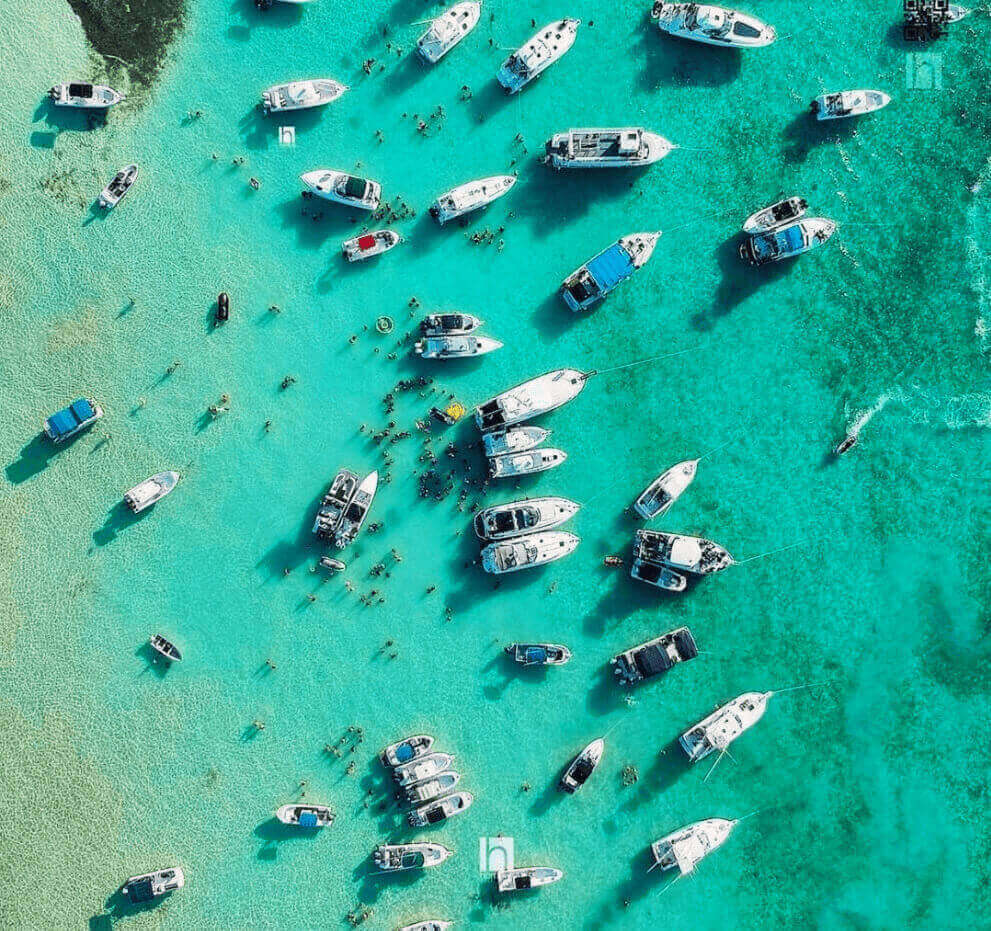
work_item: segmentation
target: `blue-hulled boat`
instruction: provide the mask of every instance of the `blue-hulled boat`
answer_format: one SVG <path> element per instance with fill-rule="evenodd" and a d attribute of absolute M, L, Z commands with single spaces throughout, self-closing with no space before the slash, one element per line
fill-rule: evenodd
<path fill-rule="evenodd" d="M 96 402 L 90 399 L 81 398 L 74 401 L 68 406 L 50 416 L 44 421 L 43 428 L 46 436 L 56 444 L 64 442 L 89 427 L 103 416 L 103 411 Z"/>
<path fill-rule="evenodd" d="M 649 260 L 661 235 L 661 231 L 630 234 L 624 236 L 567 277 L 560 287 L 561 295 L 568 307 L 574 311 L 585 310 L 602 299 Z"/>

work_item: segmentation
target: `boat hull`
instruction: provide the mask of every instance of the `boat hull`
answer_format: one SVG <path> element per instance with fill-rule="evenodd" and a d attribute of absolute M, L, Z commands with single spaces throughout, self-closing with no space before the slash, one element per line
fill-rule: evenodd
<path fill-rule="evenodd" d="M 523 46 L 506 59 L 496 76 L 498 81 L 509 94 L 517 93 L 538 77 L 548 68 L 566 54 L 574 44 L 581 21 L 577 19 L 564 19 L 559 21 L 550 23 L 537 33 Z"/>

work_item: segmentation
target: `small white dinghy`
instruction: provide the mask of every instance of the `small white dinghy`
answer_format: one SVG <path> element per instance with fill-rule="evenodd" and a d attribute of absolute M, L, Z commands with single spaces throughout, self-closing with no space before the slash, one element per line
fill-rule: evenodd
<path fill-rule="evenodd" d="M 807 201 L 799 197 L 793 197 L 778 202 L 760 210 L 749 216 L 743 224 L 742 230 L 745 234 L 756 235 L 773 230 L 780 226 L 790 223 L 804 216 L 808 207 Z"/>
<path fill-rule="evenodd" d="M 346 260 L 350 262 L 362 261 L 389 251 L 402 242 L 402 237 L 393 230 L 382 229 L 346 240 L 342 244 L 342 253 Z"/>
<path fill-rule="evenodd" d="M 657 19 L 660 30 L 676 37 L 711 45 L 726 47 L 747 48 L 768 46 L 774 42 L 776 37 L 775 30 L 755 17 L 745 13 L 713 5 L 690 3 L 672 3 L 659 0 L 652 5 L 651 17 Z"/>
<path fill-rule="evenodd" d="M 461 777 L 459 773 L 448 769 L 426 779 L 411 784 L 405 787 L 405 795 L 408 802 L 417 805 L 431 801 L 451 791 L 458 783 Z"/>
<path fill-rule="evenodd" d="M 386 766 L 397 767 L 408 763 L 428 753 L 434 742 L 434 738 L 429 735 L 419 735 L 407 738 L 390 745 L 383 750 L 380 755 L 381 762 Z"/>
<path fill-rule="evenodd" d="M 332 169 L 317 169 L 299 175 L 306 188 L 304 196 L 310 195 L 365 210 L 375 210 L 379 206 L 381 195 L 381 185 L 376 182 L 356 177 L 344 172 Z"/>
<path fill-rule="evenodd" d="M 182 653 L 176 645 L 160 634 L 154 634 L 149 639 L 149 643 L 153 649 L 168 660 L 178 662 L 182 660 Z"/>
<path fill-rule="evenodd" d="M 332 79 L 327 78 L 289 82 L 272 86 L 262 93 L 262 106 L 266 113 L 273 113 L 303 110 L 323 106 L 340 98 L 349 88 L 345 85 Z"/>
<path fill-rule="evenodd" d="M 560 869 L 546 867 L 531 867 L 523 868 L 497 870 L 494 876 L 497 891 L 503 893 L 528 890 L 551 884 L 563 878 L 564 874 Z"/>
<path fill-rule="evenodd" d="M 466 335 L 481 327 L 484 321 L 474 315 L 457 313 L 428 314 L 420 323 L 421 333 L 425 336 L 443 336 Z"/>
<path fill-rule="evenodd" d="M 666 157 L 674 147 L 670 141 L 658 134 L 639 127 L 605 128 L 571 129 L 566 132 L 558 133 L 545 143 L 545 155 L 541 161 L 555 169 L 586 168 L 640 167 L 649 165 Z"/>
<path fill-rule="evenodd" d="M 308 829 L 321 828 L 332 824 L 335 816 L 331 808 L 323 805 L 309 804 L 288 804 L 280 807 L 275 814 L 278 820 L 284 824 L 297 826 Z"/>
<path fill-rule="evenodd" d="M 544 428 L 533 426 L 524 426 L 496 433 L 487 433 L 483 435 L 483 443 L 485 454 L 490 457 L 514 453 L 525 452 L 538 446 L 550 435 L 551 431 Z"/>
<path fill-rule="evenodd" d="M 185 879 L 183 869 L 175 867 L 130 877 L 121 888 L 121 892 L 131 903 L 140 904 L 148 902 L 155 898 L 160 897 L 184 887 Z"/>
<path fill-rule="evenodd" d="M 860 116 L 881 110 L 891 102 L 890 96 L 880 90 L 852 90 L 823 94 L 813 100 L 810 106 L 811 111 L 819 122 Z"/>
<path fill-rule="evenodd" d="M 395 845 L 379 845 L 373 853 L 374 864 L 381 870 L 391 872 L 434 867 L 444 862 L 453 855 L 452 851 L 440 844 L 424 843 L 410 843 Z"/>
<path fill-rule="evenodd" d="M 577 792 L 584 784 L 601 761 L 604 751 L 604 737 L 595 740 L 582 749 L 579 754 L 575 757 L 562 777 L 559 784 L 560 789 L 570 794 Z"/>
<path fill-rule="evenodd" d="M 473 795 L 468 792 L 458 792 L 414 809 L 407 815 L 407 821 L 411 827 L 424 827 L 434 825 L 467 811 L 474 801 Z"/>
<path fill-rule="evenodd" d="M 547 532 L 534 533 L 506 541 L 490 543 L 481 551 L 481 562 L 483 570 L 491 574 L 506 574 L 547 564 L 570 555 L 578 546 L 580 539 L 577 535 L 568 532 L 555 530 Z"/>
<path fill-rule="evenodd" d="M 556 528 L 574 516 L 581 506 L 563 497 L 547 496 L 514 501 L 481 509 L 474 517 L 473 526 L 477 538 L 487 541 L 495 541 Z"/>
<path fill-rule="evenodd" d="M 764 693 L 750 692 L 742 694 L 703 719 L 680 736 L 679 743 L 693 764 L 716 751 L 723 754 L 733 742 L 761 719 L 774 692 L 769 691 Z"/>
<path fill-rule="evenodd" d="M 525 453 L 511 454 L 489 458 L 489 478 L 512 478 L 541 472 L 560 466 L 567 458 L 567 453 L 560 449 L 554 448 L 540 448 Z"/>
<path fill-rule="evenodd" d="M 516 177 L 511 175 L 497 175 L 467 182 L 441 194 L 429 208 L 430 214 L 442 225 L 450 220 L 486 206 L 505 195 L 516 183 Z"/>
<path fill-rule="evenodd" d="M 673 592 L 683 592 L 687 587 L 687 577 L 659 564 L 638 558 L 634 560 L 631 570 L 631 577 L 661 589 Z"/>
<path fill-rule="evenodd" d="M 48 95 L 55 106 L 91 109 L 106 109 L 117 104 L 125 99 L 125 95 L 108 86 L 77 82 L 67 82 L 53 86 L 49 91 Z"/>
<path fill-rule="evenodd" d="M 663 473 L 657 478 L 643 491 L 634 504 L 634 509 L 642 519 L 649 520 L 665 513 L 688 487 L 695 478 L 699 459 L 680 462 Z"/>
<path fill-rule="evenodd" d="M 454 759 L 453 755 L 440 752 L 426 754 L 415 759 L 408 763 L 402 764 L 394 768 L 393 773 L 394 778 L 400 786 L 407 786 L 430 778 L 442 772 L 449 770 Z"/>
<path fill-rule="evenodd" d="M 135 513 L 139 513 L 149 507 L 168 494 L 174 489 L 180 478 L 179 472 L 169 470 L 155 474 L 126 492 L 124 496 L 124 503 Z"/>
<path fill-rule="evenodd" d="M 570 50 L 576 40 L 580 19 L 565 18 L 548 24 L 531 37 L 527 43 L 514 52 L 505 60 L 497 74 L 497 81 L 511 94 L 517 93 Z"/>
<path fill-rule="evenodd" d="M 414 345 L 414 352 L 425 359 L 443 360 L 469 358 L 484 355 L 503 347 L 503 343 L 490 337 L 470 335 L 458 336 L 431 336 L 418 341 Z"/>
<path fill-rule="evenodd" d="M 474 0 L 465 0 L 452 6 L 434 19 L 428 29 L 417 42 L 419 55 L 430 64 L 435 64 L 470 33 L 477 25 L 480 17 L 481 3 Z"/>
<path fill-rule="evenodd" d="M 110 209 L 117 205 L 129 191 L 138 174 L 138 167 L 135 163 L 121 169 L 107 185 L 98 197 L 98 204 L 101 208 Z"/>
<path fill-rule="evenodd" d="M 682 828 L 654 842 L 651 847 L 654 862 L 650 870 L 659 867 L 663 870 L 677 868 L 682 876 L 691 875 L 699 861 L 723 844 L 738 821 L 716 818 L 712 818 L 697 822 Z"/>
<path fill-rule="evenodd" d="M 504 429 L 553 410 L 575 398 L 583 389 L 594 372 L 586 373 L 573 369 L 565 368 L 548 372 L 513 387 L 478 406 L 475 412 L 476 423 L 482 432 Z"/>

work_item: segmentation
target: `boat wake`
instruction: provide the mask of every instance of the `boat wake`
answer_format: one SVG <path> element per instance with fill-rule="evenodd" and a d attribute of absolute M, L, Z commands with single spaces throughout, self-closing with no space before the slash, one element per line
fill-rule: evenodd
<path fill-rule="evenodd" d="M 914 387 L 894 389 L 882 394 L 869 409 L 857 411 L 847 431 L 849 435 L 858 436 L 863 428 L 879 413 L 890 404 L 896 404 L 904 408 L 912 424 L 944 430 L 961 430 L 991 428 L 991 392 L 977 392 L 947 396 L 934 389 Z"/>

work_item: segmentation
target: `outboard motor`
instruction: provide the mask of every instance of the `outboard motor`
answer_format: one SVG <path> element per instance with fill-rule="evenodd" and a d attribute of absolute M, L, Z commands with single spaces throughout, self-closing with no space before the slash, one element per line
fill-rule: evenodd
<path fill-rule="evenodd" d="M 222 323 L 229 320 L 229 295 L 225 292 L 221 292 L 218 297 L 215 318 L 216 323 Z"/>

